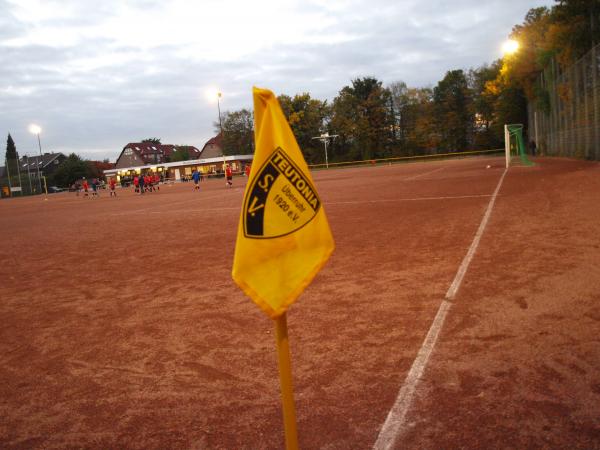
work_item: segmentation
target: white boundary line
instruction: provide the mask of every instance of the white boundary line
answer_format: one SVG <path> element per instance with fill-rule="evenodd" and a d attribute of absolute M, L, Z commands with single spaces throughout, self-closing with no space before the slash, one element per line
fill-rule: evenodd
<path fill-rule="evenodd" d="M 401 199 L 379 200 L 352 201 L 342 202 L 324 202 L 324 206 L 344 204 L 355 204 L 374 203 L 391 202 L 414 201 L 440 200 L 455 199 L 478 198 L 492 197 L 488 194 L 484 194 L 480 195 L 454 196 L 433 197 L 411 198 Z M 172 209 L 161 209 L 157 211 L 151 211 L 154 205 L 148 206 L 150 207 L 135 210 L 131 210 L 123 213 L 119 213 L 107 214 L 110 216 L 119 216 L 130 215 L 131 213 L 144 212 L 152 214 L 170 214 L 177 211 Z M 186 209 L 186 212 L 204 212 L 228 210 L 241 210 L 241 206 L 236 206 L 234 207 L 200 208 L 190 208 Z M 195 199 L 189 199 L 184 201 L 169 203 L 168 206 L 185 204 L 197 200 Z M 216 198 L 222 198 L 219 196 L 212 197 L 205 197 L 201 200 Z"/>
<path fill-rule="evenodd" d="M 466 272 L 475 253 L 487 224 L 497 196 L 508 169 L 505 169 L 491 198 L 476 234 L 440 307 L 424 341 L 399 392 L 395 402 L 390 411 L 381 429 L 373 448 L 375 450 L 392 449 L 398 437 L 402 434 L 407 413 L 411 406 L 417 386 L 428 363 L 449 310 Z"/>
<path fill-rule="evenodd" d="M 207 212 L 217 212 L 234 210 L 241 211 L 241 206 L 234 207 L 229 207 L 207 208 L 198 208 L 186 209 L 185 213 L 189 213 L 200 212 L 198 213 Z M 170 214 L 176 211 L 171 210 L 162 210 L 160 211 L 152 211 L 148 214 Z"/>
<path fill-rule="evenodd" d="M 352 204 L 377 203 L 395 202 L 412 201 L 423 201 L 440 200 L 459 199 L 478 198 L 491 197 L 491 194 L 481 194 L 479 195 L 449 196 L 429 197 L 406 198 L 394 199 L 366 200 L 342 201 L 324 202 L 324 205 L 329 206 L 329 205 Z"/>
<path fill-rule="evenodd" d="M 428 175 L 442 170 L 446 167 L 442 167 L 423 173 L 419 174 L 406 178 L 403 180 L 401 181 L 408 181 L 416 179 L 423 176 Z"/>
<path fill-rule="evenodd" d="M 172 206 L 183 205 L 189 203 L 202 201 L 209 200 L 217 198 L 222 198 L 222 195 L 216 195 L 205 197 L 201 197 L 197 194 L 194 194 L 194 198 L 188 198 L 184 200 L 177 201 L 166 204 L 156 204 L 156 203 L 145 206 L 147 207 L 130 210 L 126 212 L 119 213 L 107 214 L 109 216 L 120 216 L 129 215 L 133 213 L 145 212 L 152 213 L 156 212 L 150 210 L 157 208 L 164 208 L 157 212 L 162 212 L 168 213 L 177 212 L 176 210 L 164 209 L 165 206 Z M 143 194 L 150 196 L 155 194 Z M 234 192 L 230 190 L 229 192 Z"/>
<path fill-rule="evenodd" d="M 411 198 L 401 199 L 379 200 L 351 201 L 343 202 L 324 202 L 324 206 L 344 204 L 354 204 L 375 203 L 390 202 L 413 201 L 441 200 L 454 199 L 479 198 L 492 197 L 488 194 L 484 194 L 480 195 L 455 196 L 433 197 Z M 186 212 L 220 211 L 223 210 L 241 210 L 241 206 L 234 207 L 203 208 L 187 209 Z M 172 210 L 162 210 L 158 211 L 151 211 L 152 214 L 169 213 L 175 212 Z"/>

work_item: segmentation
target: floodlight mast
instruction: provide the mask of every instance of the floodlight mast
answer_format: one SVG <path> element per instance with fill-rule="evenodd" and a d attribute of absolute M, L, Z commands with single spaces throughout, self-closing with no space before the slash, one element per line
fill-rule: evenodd
<path fill-rule="evenodd" d="M 316 139 L 319 140 L 324 143 L 325 157 L 325 163 L 327 170 L 328 168 L 328 155 L 327 150 L 329 143 L 339 136 L 340 135 L 331 135 L 327 132 L 316 137 L 312 137 L 312 139 Z"/>
<path fill-rule="evenodd" d="M 43 156 L 42 155 L 41 143 L 40 138 L 40 134 L 42 130 L 41 127 L 35 124 L 31 124 L 29 127 L 29 131 L 33 134 L 37 135 L 38 144 L 39 148 L 40 156 L 40 160 L 36 163 L 37 167 L 38 181 L 40 193 L 41 194 L 42 189 L 41 182 L 41 178 L 40 167 L 39 167 L 42 163 Z M 47 194 L 47 189 L 46 191 L 46 196 Z"/>

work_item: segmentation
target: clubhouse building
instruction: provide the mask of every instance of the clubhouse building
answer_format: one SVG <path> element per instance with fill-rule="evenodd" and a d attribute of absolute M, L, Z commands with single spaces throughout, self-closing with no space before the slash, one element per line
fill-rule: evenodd
<path fill-rule="evenodd" d="M 230 165 L 234 173 L 242 173 L 247 165 L 251 164 L 254 155 L 223 155 L 221 136 L 217 135 L 209 140 L 201 150 L 191 146 L 178 146 L 167 144 L 158 144 L 153 142 L 129 143 L 123 149 L 113 169 L 105 170 L 104 174 L 107 178 L 116 177 L 117 182 L 129 180 L 136 175 L 149 173 L 158 174 L 164 179 L 176 181 L 189 178 L 195 169 L 204 175 L 216 175 L 224 173 L 225 165 Z M 171 161 L 176 152 L 185 154 L 188 159 L 179 161 Z"/>

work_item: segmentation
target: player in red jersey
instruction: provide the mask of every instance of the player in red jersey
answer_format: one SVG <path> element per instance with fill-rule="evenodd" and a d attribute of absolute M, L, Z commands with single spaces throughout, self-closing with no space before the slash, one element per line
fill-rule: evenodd
<path fill-rule="evenodd" d="M 115 198 L 117 194 L 115 190 L 116 184 L 116 179 L 112 177 L 109 180 L 110 197 L 114 196 Z"/>
<path fill-rule="evenodd" d="M 227 165 L 226 168 L 225 172 L 226 174 L 227 186 L 230 187 L 232 186 L 232 170 L 230 165 Z"/>

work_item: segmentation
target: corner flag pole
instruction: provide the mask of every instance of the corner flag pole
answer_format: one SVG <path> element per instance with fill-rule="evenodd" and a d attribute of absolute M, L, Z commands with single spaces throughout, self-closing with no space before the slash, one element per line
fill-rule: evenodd
<path fill-rule="evenodd" d="M 298 444 L 296 418 L 293 391 L 291 365 L 289 347 L 287 324 L 287 314 L 284 313 L 275 319 L 276 325 L 276 335 L 279 367 L 283 413 L 286 447 L 287 450 L 298 450 Z"/>
<path fill-rule="evenodd" d="M 253 87 L 254 110 L 255 150 L 252 169 L 245 190 L 239 222 L 232 272 L 233 281 L 275 322 L 276 339 L 286 450 L 298 450 L 298 440 L 286 312 L 326 263 L 336 246 L 320 199 L 301 151 L 276 97 L 270 90 Z M 284 211 L 280 205 L 281 192 L 292 192 L 296 200 Z M 295 270 L 284 270 L 292 266 Z"/>

